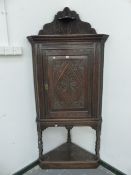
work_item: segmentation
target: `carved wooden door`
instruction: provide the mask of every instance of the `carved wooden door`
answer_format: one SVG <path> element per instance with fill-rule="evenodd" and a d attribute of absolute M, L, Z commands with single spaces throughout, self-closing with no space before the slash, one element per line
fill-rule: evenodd
<path fill-rule="evenodd" d="M 46 118 L 85 118 L 91 116 L 91 80 L 92 70 L 93 52 L 94 54 L 93 49 L 71 49 L 61 50 L 57 49 L 59 50 L 48 50 L 44 56 L 43 59 L 45 59 L 44 63 L 46 62 L 46 64 L 44 64 L 46 70 L 45 76 L 44 81 L 45 79 L 45 85 L 46 99 L 45 99 L 47 103 L 46 110 Z"/>

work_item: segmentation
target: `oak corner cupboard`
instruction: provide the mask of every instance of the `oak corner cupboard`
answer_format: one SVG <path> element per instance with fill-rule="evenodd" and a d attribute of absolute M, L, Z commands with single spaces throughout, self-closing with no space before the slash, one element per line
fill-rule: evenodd
<path fill-rule="evenodd" d="M 28 39 L 32 45 L 33 65 L 34 79 L 35 93 L 37 117 L 38 142 L 39 154 L 39 163 L 42 168 L 96 168 L 99 164 L 100 156 L 99 158 L 101 123 L 102 121 L 101 115 L 102 101 L 103 70 L 104 52 L 104 44 L 109 35 L 101 34 L 97 34 L 95 30 L 89 23 L 81 21 L 78 14 L 67 7 L 63 11 L 59 11 L 55 16 L 53 22 L 44 25 L 43 29 L 40 30 L 38 35 L 28 36 Z M 77 145 L 72 143 L 70 130 L 75 126 L 91 126 L 96 132 L 96 136 L 95 155 Z M 65 127 L 67 130 L 67 142 L 45 154 L 43 152 L 42 131 L 49 127 Z"/>

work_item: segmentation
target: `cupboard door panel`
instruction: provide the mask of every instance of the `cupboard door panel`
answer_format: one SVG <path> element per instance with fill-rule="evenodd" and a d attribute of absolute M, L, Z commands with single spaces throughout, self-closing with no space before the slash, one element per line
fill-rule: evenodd
<path fill-rule="evenodd" d="M 43 59 L 47 60 L 43 62 L 46 64 L 44 65 L 46 70 L 45 76 L 45 85 L 47 109 L 46 117 L 49 118 L 75 118 L 90 117 L 91 115 L 91 88 L 92 84 L 91 80 L 92 72 L 93 52 L 93 48 L 92 50 L 85 50 L 81 51 L 77 50 L 50 50 Z M 65 53 L 69 53 L 66 56 Z"/>
<path fill-rule="evenodd" d="M 55 56 L 55 59 L 51 57 L 49 57 L 50 62 L 48 69 L 48 75 L 50 75 L 49 82 L 50 87 L 49 90 L 49 94 L 51 94 L 50 99 L 50 109 L 54 111 L 57 110 L 86 110 L 87 108 L 87 96 L 86 92 L 87 80 L 85 80 L 85 76 L 89 76 L 87 74 L 87 60 L 86 56 L 72 56 L 71 55 L 69 59 L 64 58 L 67 56 Z"/>

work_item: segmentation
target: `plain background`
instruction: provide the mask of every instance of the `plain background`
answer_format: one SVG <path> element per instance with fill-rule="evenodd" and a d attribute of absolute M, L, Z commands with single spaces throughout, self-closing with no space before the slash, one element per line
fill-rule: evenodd
<path fill-rule="evenodd" d="M 66 6 L 70 7 L 72 10 L 76 10 L 80 15 L 81 19 L 90 23 L 97 31 L 99 33 L 109 34 L 110 36 L 106 43 L 105 50 L 104 76 L 103 93 L 103 106 L 102 114 L 103 120 L 101 140 L 101 148 L 100 153 L 101 159 L 129 175 L 131 174 L 131 93 L 131 14 L 131 0 L 50 0 L 11 0 L 7 1 L 6 0 L 9 38 L 11 46 L 23 46 L 23 55 L 21 56 L 0 57 L 0 175 L 10 175 L 15 172 L 26 166 L 38 158 L 37 136 L 35 119 L 36 117 L 34 93 L 33 81 L 31 48 L 29 43 L 26 38 L 29 35 L 36 35 L 45 23 L 51 22 L 57 11 L 62 10 Z M 93 152 L 95 141 L 95 132 L 90 128 L 83 127 L 85 128 L 74 128 L 72 132 L 73 141 L 85 148 Z M 49 128 L 44 133 L 44 151 L 46 152 L 51 149 L 62 143 L 66 140 L 66 130 L 63 128 Z"/>

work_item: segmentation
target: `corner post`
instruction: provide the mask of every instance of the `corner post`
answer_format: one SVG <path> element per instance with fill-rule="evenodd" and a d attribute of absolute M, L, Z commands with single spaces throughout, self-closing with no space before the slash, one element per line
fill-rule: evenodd
<path fill-rule="evenodd" d="M 71 133 L 70 132 L 73 127 L 74 126 L 66 126 L 67 132 L 68 132 L 67 135 L 67 143 L 71 143 Z"/>

